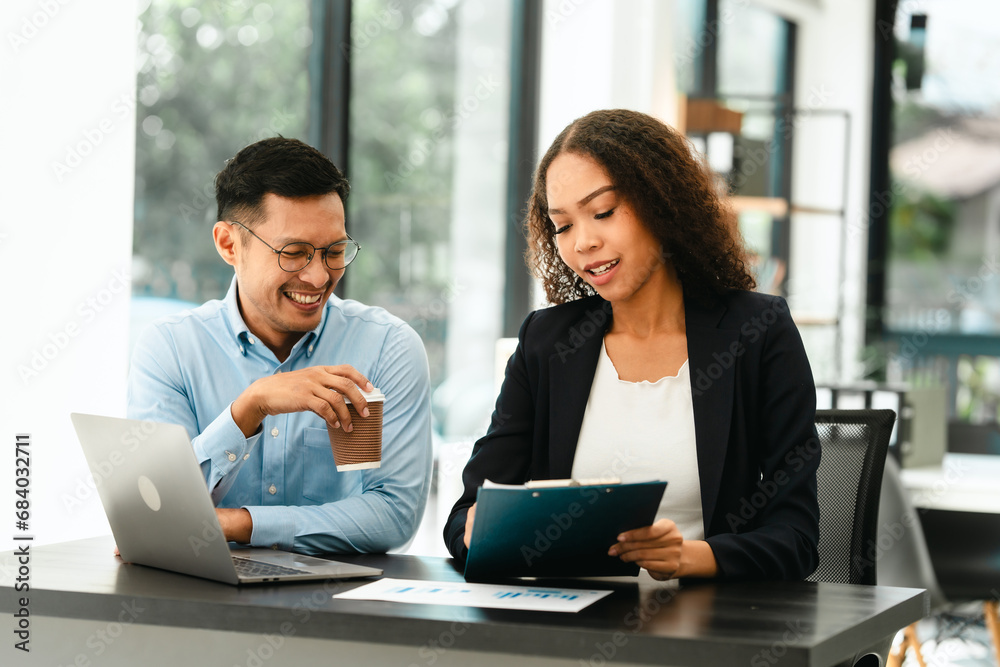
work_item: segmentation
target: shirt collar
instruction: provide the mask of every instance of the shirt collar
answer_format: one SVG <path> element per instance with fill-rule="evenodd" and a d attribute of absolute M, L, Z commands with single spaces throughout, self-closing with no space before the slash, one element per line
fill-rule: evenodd
<path fill-rule="evenodd" d="M 247 353 L 247 343 L 258 338 L 249 330 L 239 310 L 237 278 L 234 274 L 229 290 L 223 300 L 225 307 L 229 324 L 239 350 L 244 357 Z M 289 358 L 295 356 L 301 349 L 305 348 L 307 356 L 311 357 L 314 350 L 314 341 L 322 336 L 335 295 L 331 295 L 325 304 L 320 323 L 311 331 L 306 333 L 293 347 Z"/>

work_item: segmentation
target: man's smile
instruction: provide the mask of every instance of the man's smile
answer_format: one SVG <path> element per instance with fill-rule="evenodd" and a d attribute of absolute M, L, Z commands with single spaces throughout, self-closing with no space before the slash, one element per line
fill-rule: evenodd
<path fill-rule="evenodd" d="M 316 303 L 322 297 L 323 293 L 318 293 L 310 294 L 301 292 L 285 291 L 282 293 L 287 297 L 299 304 L 308 305 Z"/>

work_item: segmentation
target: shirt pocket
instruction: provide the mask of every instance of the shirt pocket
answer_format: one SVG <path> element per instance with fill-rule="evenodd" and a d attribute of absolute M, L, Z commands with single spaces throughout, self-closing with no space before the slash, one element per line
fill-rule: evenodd
<path fill-rule="evenodd" d="M 336 500 L 337 472 L 327 429 L 303 428 L 302 493 L 304 497 L 322 504 Z"/>

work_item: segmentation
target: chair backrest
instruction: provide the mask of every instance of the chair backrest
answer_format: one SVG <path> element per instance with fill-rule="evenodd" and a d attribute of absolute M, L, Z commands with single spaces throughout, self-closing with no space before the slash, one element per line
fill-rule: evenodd
<path fill-rule="evenodd" d="M 816 425 L 822 449 L 821 460 L 817 474 L 818 498 L 820 514 L 819 545 L 819 566 L 808 579 L 814 581 L 875 585 L 876 580 L 878 513 L 883 471 L 890 438 L 896 415 L 893 410 L 819 410 L 816 414 Z"/>

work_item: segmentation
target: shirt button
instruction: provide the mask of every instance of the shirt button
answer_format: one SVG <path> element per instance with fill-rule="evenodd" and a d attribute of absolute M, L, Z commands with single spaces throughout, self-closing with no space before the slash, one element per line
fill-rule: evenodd
<path fill-rule="evenodd" d="M 245 349 L 243 345 L 240 345 L 239 349 L 241 353 L 245 355 Z"/>
<path fill-rule="evenodd" d="M 277 427 L 273 427 L 270 433 L 271 433 L 272 437 L 276 438 L 279 434 L 279 430 Z"/>
<path fill-rule="evenodd" d="M 276 494 L 277 490 L 276 486 L 272 484 L 267 491 L 272 495 Z"/>
<path fill-rule="evenodd" d="M 237 457 L 236 454 L 235 454 L 231 452 L 227 452 L 228 458 L 231 462 L 235 461 Z"/>
<path fill-rule="evenodd" d="M 308 352 L 311 354 L 313 352 L 314 348 L 313 344 L 308 347 Z"/>
<path fill-rule="evenodd" d="M 243 460 L 248 460 L 249 456 L 249 454 L 245 454 L 247 455 L 244 455 Z"/>
<path fill-rule="evenodd" d="M 250 344 L 255 344 L 256 340 L 252 337 L 248 337 L 248 340 Z"/>

